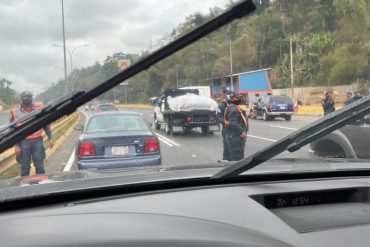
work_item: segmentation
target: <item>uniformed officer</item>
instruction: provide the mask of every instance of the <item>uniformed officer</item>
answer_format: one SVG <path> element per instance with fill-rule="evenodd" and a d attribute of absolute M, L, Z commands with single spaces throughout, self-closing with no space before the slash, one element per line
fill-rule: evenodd
<path fill-rule="evenodd" d="M 228 106 L 230 102 L 230 94 L 231 92 L 229 88 L 228 87 L 224 87 L 223 90 L 223 96 L 221 101 L 218 106 L 217 117 L 217 121 L 222 125 L 221 130 L 223 146 L 223 160 L 229 160 L 230 158 L 230 154 L 229 150 L 226 145 L 225 136 L 226 131 L 225 127 L 224 118 L 225 111 Z"/>
<path fill-rule="evenodd" d="M 17 161 L 21 164 L 21 176 L 30 176 L 30 164 L 32 160 L 36 169 L 36 174 L 45 174 L 44 166 L 45 152 L 43 144 L 43 139 L 42 130 L 40 129 L 15 145 L 15 152 L 17 157 Z M 13 122 L 22 117 L 32 112 L 32 111 L 40 109 L 43 105 L 40 103 L 34 103 L 32 93 L 28 91 L 24 91 L 21 95 L 21 104 L 11 109 L 10 114 L 10 122 Z M 44 130 L 49 140 L 49 147 L 52 148 L 54 144 L 53 142 L 51 129 L 48 125 Z M 18 124 L 21 125 L 22 123 Z"/>
<path fill-rule="evenodd" d="M 240 160 L 244 158 L 245 143 L 246 143 L 248 127 L 248 120 L 245 112 L 239 107 L 243 102 L 243 97 L 235 93 L 231 93 L 231 101 L 228 107 L 226 108 L 224 118 L 226 130 L 225 137 L 226 143 L 226 147 L 230 154 L 229 161 L 236 161 Z"/>

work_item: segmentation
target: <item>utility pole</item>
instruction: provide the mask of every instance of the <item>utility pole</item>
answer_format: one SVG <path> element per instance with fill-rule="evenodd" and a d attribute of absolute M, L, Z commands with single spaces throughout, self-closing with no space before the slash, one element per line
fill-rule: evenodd
<path fill-rule="evenodd" d="M 65 82 L 65 90 L 64 94 L 65 96 L 68 92 L 68 84 L 67 71 L 66 56 L 66 52 L 65 35 L 64 17 L 64 4 L 63 0 L 61 0 L 62 8 L 62 20 L 63 38 L 63 48 L 64 60 L 64 64 Z"/>
<path fill-rule="evenodd" d="M 228 26 L 228 29 L 227 33 L 228 31 L 229 45 L 230 61 L 230 87 L 231 91 L 234 91 L 233 84 L 233 62 L 232 47 L 231 30 L 231 25 Z"/>
<path fill-rule="evenodd" d="M 128 104 L 127 93 L 127 87 L 129 84 L 129 82 L 123 82 L 119 84 L 123 86 L 124 86 L 125 92 L 124 90 L 125 96 L 125 104 Z"/>
<path fill-rule="evenodd" d="M 178 69 L 178 65 L 176 65 L 176 79 L 177 87 L 175 88 L 179 88 L 179 82 Z"/>
<path fill-rule="evenodd" d="M 292 39 L 290 36 L 290 68 L 291 76 L 290 74 L 291 80 L 291 97 L 294 102 L 294 82 L 293 65 L 293 60 L 292 43 Z"/>

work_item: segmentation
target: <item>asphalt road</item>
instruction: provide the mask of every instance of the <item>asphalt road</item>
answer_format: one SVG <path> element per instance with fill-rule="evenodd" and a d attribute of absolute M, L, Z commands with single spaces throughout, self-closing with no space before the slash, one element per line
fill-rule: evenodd
<path fill-rule="evenodd" d="M 155 131 L 159 138 L 161 147 L 162 161 L 163 166 L 197 165 L 203 163 L 216 162 L 222 159 L 222 140 L 219 132 L 215 132 L 214 134 L 202 135 L 200 130 L 196 129 L 188 134 L 184 134 L 180 133 L 173 136 L 168 136 L 164 131 L 163 126 L 161 130 Z M 249 155 L 254 153 L 282 138 L 317 119 L 313 117 L 294 116 L 290 122 L 283 119 L 276 119 L 272 121 L 254 120 L 250 120 L 250 128 L 246 145 L 245 155 Z M 73 151 L 79 135 L 79 131 L 74 131 L 71 135 L 46 162 L 46 173 L 76 169 L 72 164 L 73 158 Z M 308 146 L 306 146 L 294 153 L 284 152 L 276 158 L 311 158 Z M 127 109 L 130 111 L 140 112 L 148 122 L 153 122 L 153 111 L 150 109 Z M 81 116 L 80 124 L 84 123 L 85 117 L 91 114 L 90 112 L 81 112 Z"/>

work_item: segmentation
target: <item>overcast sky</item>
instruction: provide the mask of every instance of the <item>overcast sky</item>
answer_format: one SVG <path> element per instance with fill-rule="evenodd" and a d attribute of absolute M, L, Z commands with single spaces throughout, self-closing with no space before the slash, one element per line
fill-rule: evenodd
<path fill-rule="evenodd" d="M 223 9 L 228 0 L 64 0 L 66 40 L 66 45 L 71 51 L 76 45 L 89 44 L 89 46 L 80 48 L 73 54 L 73 65 L 80 68 L 92 65 L 97 61 L 102 62 L 107 56 L 119 51 L 130 53 L 140 53 L 143 49 L 148 49 L 150 37 L 154 44 L 159 38 L 168 33 L 189 15 L 195 12 L 208 13 L 210 7 L 218 6 Z M 14 83 L 11 87 L 19 91 L 28 89 L 36 93 L 40 92 L 52 83 L 64 78 L 63 55 L 63 48 L 52 46 L 52 44 L 62 44 L 61 0 L 0 0 L 0 14 L 1 18 L 0 27 L 0 77 L 5 77 Z M 68 67 L 69 69 L 69 57 L 67 57 Z"/>

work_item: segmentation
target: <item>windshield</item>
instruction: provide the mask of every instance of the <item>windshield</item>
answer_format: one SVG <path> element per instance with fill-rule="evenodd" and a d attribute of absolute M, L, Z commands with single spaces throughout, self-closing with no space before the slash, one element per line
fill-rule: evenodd
<path fill-rule="evenodd" d="M 128 79 L 120 81 L 115 87 L 86 102 L 69 115 L 59 119 L 21 140 L 13 147 L 0 154 L 0 179 L 7 179 L 29 175 L 92 171 L 103 176 L 122 174 L 137 169 L 142 173 L 163 172 L 167 169 L 183 170 L 210 167 L 221 169 L 258 152 L 299 130 L 356 102 L 369 94 L 369 50 L 370 4 L 368 0 L 348 1 L 337 0 L 315 1 L 258 0 L 253 1 L 257 8 L 252 14 L 230 22 L 173 54 L 150 66 L 143 66 L 141 71 Z M 1 1 L 0 10 L 2 17 L 1 33 L 0 104 L 0 128 L 15 122 L 13 129 L 26 123 L 16 121 L 30 113 L 73 93 L 91 90 L 111 78 L 115 78 L 158 51 L 228 10 L 240 1 L 218 0 L 199 1 L 195 0 L 154 1 L 56 0 Z M 369 119 L 361 118 L 307 144 L 295 152 L 284 151 L 271 159 L 287 159 L 310 163 L 315 162 L 315 166 L 306 166 L 315 171 L 329 158 L 332 162 L 363 162 L 370 158 L 370 128 Z M 268 160 L 257 172 L 292 171 L 291 166 L 278 165 L 272 168 Z M 29 145 L 36 148 L 37 153 L 30 152 Z"/>
<path fill-rule="evenodd" d="M 100 132 L 122 131 L 137 130 L 148 130 L 148 127 L 142 117 L 138 115 L 128 115 L 98 115 L 93 117 L 88 121 L 87 126 L 85 132 L 86 134 Z"/>

